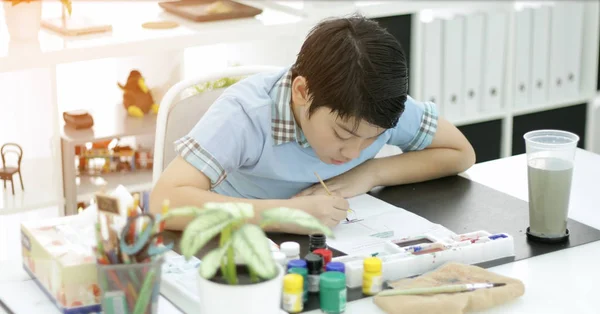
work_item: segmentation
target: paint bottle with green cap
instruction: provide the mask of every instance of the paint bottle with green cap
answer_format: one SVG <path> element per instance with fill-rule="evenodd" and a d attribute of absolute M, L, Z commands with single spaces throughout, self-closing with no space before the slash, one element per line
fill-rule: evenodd
<path fill-rule="evenodd" d="M 303 279 L 304 279 L 303 283 L 303 301 L 304 303 L 308 301 L 308 283 L 309 285 L 308 278 L 308 272 L 307 268 L 301 267 L 293 267 L 288 269 L 288 274 L 297 274 L 302 275 Z"/>
<path fill-rule="evenodd" d="M 346 308 L 347 295 L 346 282 L 346 278 L 345 274 L 337 271 L 329 271 L 321 274 L 319 282 L 320 286 L 319 299 L 320 297 L 320 307 L 323 312 L 327 314 L 337 314 L 344 313 Z"/>

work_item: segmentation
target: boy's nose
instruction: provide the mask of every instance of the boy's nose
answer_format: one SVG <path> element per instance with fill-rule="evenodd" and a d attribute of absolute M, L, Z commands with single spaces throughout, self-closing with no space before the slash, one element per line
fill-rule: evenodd
<path fill-rule="evenodd" d="M 356 146 L 354 145 L 350 147 L 345 147 L 341 152 L 342 156 L 350 160 L 352 160 L 358 158 L 360 155 L 360 146 Z"/>

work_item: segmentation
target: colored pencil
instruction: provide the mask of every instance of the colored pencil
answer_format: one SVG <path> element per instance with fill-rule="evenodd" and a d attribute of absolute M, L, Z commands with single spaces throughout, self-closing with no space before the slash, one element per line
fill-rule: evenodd
<path fill-rule="evenodd" d="M 138 212 L 140 201 L 140 197 L 138 193 L 134 194 L 134 199 L 133 208 L 134 214 L 137 214 Z"/>
<path fill-rule="evenodd" d="M 162 209 L 161 213 L 162 215 L 161 220 L 159 224 L 159 228 L 158 232 L 160 232 L 164 231 L 165 227 L 165 222 L 164 217 L 167 213 L 169 211 L 169 207 L 170 203 L 169 200 L 164 200 L 162 205 Z M 159 245 L 163 243 L 163 239 L 162 236 L 158 236 L 160 237 L 157 237 L 157 245 Z"/>
<path fill-rule="evenodd" d="M 153 268 L 147 274 L 139 294 L 139 298 L 138 298 L 134 309 L 133 314 L 140 314 L 144 312 L 146 308 L 149 304 L 153 289 L 153 285 L 155 284 L 155 278 L 156 272 Z"/>
<path fill-rule="evenodd" d="M 149 257 L 139 261 L 136 254 L 128 255 L 126 249 L 120 245 L 122 240 L 129 245 L 134 245 L 144 232 L 156 233 L 165 230 L 165 222 L 161 221 L 155 226 L 156 220 L 137 219 L 141 213 L 139 208 L 140 194 L 133 194 L 133 203 L 126 209 L 126 224 L 129 228 L 126 233 L 116 231 L 117 226 L 112 223 L 112 215 L 99 216 L 95 227 L 97 242 L 94 248 L 98 265 L 107 265 L 99 281 L 103 290 L 110 289 L 114 286 L 124 293 L 129 308 L 128 313 L 144 313 L 150 305 L 150 301 L 158 288 L 157 275 L 157 270 L 148 265 L 132 265 L 138 263 L 150 263 L 154 259 Z M 169 208 L 169 201 L 164 200 L 162 210 L 162 216 L 166 215 Z M 108 228 L 108 239 L 105 240 L 102 234 L 104 223 Z M 110 266 L 119 264 L 128 265 L 123 268 Z M 162 237 L 157 237 L 157 245 L 163 242 Z M 120 277 L 116 274 L 123 272 L 124 277 Z M 129 273 L 129 278 L 125 275 L 125 271 Z M 133 267 L 137 267 L 137 271 Z"/>
<path fill-rule="evenodd" d="M 133 244 L 135 241 L 135 237 L 136 227 L 133 225 L 128 223 L 127 225 L 129 226 L 128 234 L 128 238 L 126 242 L 130 243 L 128 244 Z M 128 208 L 127 213 L 127 219 L 132 219 L 135 215 L 135 208 L 136 207 L 132 206 Z"/>

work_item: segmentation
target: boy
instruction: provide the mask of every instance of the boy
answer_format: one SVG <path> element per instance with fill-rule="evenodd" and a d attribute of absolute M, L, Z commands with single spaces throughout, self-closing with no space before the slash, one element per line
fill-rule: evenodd
<path fill-rule="evenodd" d="M 397 185 L 423 181 L 459 173 L 473 165 L 475 158 L 473 148 L 460 131 L 443 118 L 439 118 L 434 104 L 416 101 L 408 96 L 408 71 L 403 50 L 395 38 L 374 22 L 359 16 L 323 21 L 310 31 L 293 66 L 274 73 L 254 75 L 228 88 L 190 132 L 176 143 L 177 156 L 164 171 L 151 193 L 151 211 L 160 213 L 160 203 L 169 198 L 172 207 L 190 205 L 201 206 L 206 202 L 248 202 L 254 205 L 257 221 L 262 210 L 277 207 L 289 207 L 306 211 L 331 227 L 345 219 L 349 205 L 345 198 L 365 193 L 377 186 Z M 384 158 L 373 158 L 385 144 L 396 145 L 402 149 L 402 154 Z M 189 220 L 181 219 L 168 222 L 168 229 L 183 229 Z M 300 233 L 305 230 L 279 225 L 269 230 Z M 334 196 L 327 195 L 316 178 L 315 172 L 325 181 Z"/>

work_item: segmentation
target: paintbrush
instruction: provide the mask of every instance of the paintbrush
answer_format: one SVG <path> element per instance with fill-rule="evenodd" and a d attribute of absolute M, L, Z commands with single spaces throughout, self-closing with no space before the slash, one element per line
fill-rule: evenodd
<path fill-rule="evenodd" d="M 474 283 L 472 284 L 462 284 L 450 285 L 434 287 L 418 288 L 402 289 L 398 289 L 384 290 L 377 294 L 379 296 L 412 295 L 435 294 L 465 292 L 472 291 L 480 289 L 485 289 L 503 286 L 507 284 L 503 283 Z"/>
<path fill-rule="evenodd" d="M 316 171 L 314 173 L 317 178 L 320 182 L 323 187 L 328 195 L 331 196 L 332 196 L 332 194 L 328 188 L 325 183 L 321 178 Z M 346 221 L 350 221 L 349 220 L 346 216 Z M 350 209 L 346 212 L 351 212 L 351 209 Z"/>

